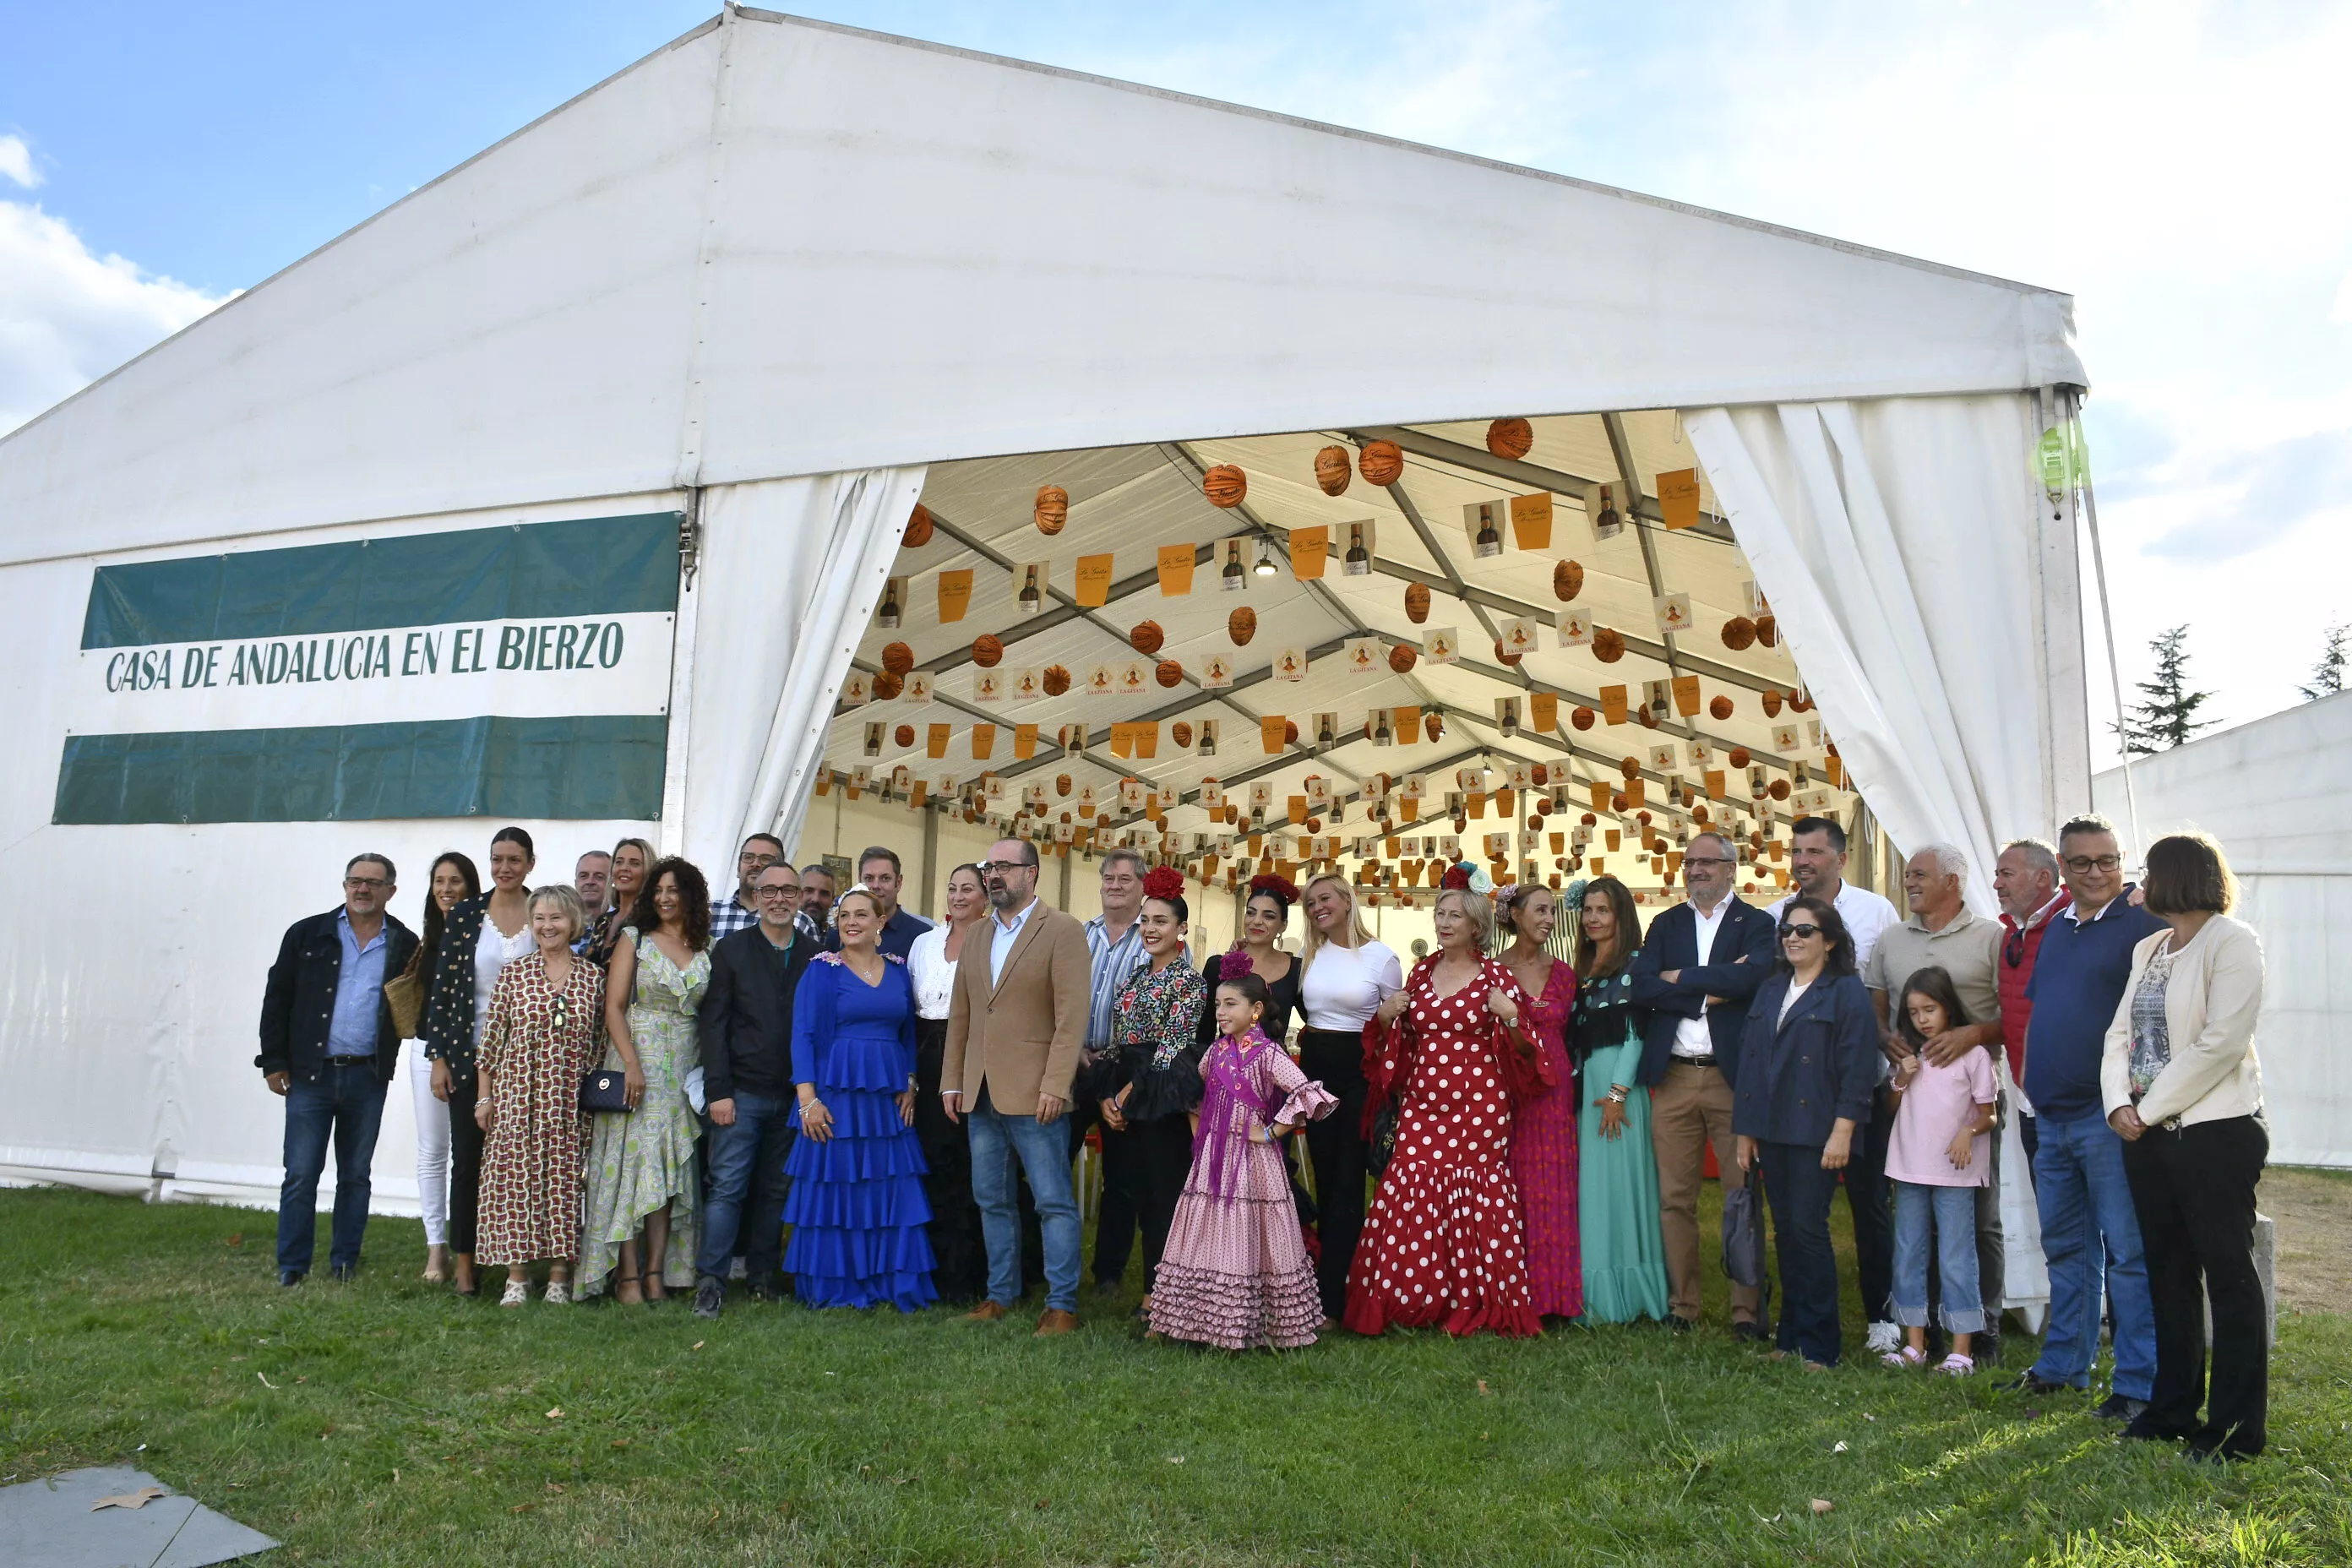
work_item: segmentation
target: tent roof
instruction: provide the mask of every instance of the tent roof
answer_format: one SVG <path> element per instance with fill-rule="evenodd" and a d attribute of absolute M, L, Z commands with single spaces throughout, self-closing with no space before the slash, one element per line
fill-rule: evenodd
<path fill-rule="evenodd" d="M 763 12 L 730 10 L 461 165 L 0 442 L 0 563 L 353 521 L 903 463 L 1317 428 L 1533 413 L 1980 391 L 2082 382 L 2065 296 L 1562 177 L 1128 84 Z"/>

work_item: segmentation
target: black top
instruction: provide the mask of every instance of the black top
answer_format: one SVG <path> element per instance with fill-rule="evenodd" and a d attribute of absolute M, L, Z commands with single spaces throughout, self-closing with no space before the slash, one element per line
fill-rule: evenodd
<path fill-rule="evenodd" d="M 278 954 L 268 972 L 259 1025 L 259 1051 L 255 1063 L 266 1075 L 283 1071 L 302 1081 L 315 1081 L 324 1066 L 342 953 L 339 908 L 296 921 L 285 933 Z M 387 912 L 383 977 L 388 982 L 404 972 L 419 943 L 417 936 Z M 394 1075 L 400 1041 L 388 1003 L 379 996 L 374 1073 L 381 1083 Z"/>
<path fill-rule="evenodd" d="M 446 913 L 438 950 L 431 956 L 426 1006 L 422 1037 L 425 1057 L 447 1062 L 453 1074 L 461 1079 L 473 1075 L 475 1053 L 475 957 L 490 894 L 487 892 L 459 902 Z"/>
<path fill-rule="evenodd" d="M 1288 953 L 1289 968 L 1280 980 L 1268 983 L 1272 1007 L 1259 1026 L 1269 1037 L 1279 1044 L 1286 1039 L 1294 1017 L 1302 1017 L 1299 1001 L 1299 987 L 1304 967 L 1302 960 L 1296 953 Z M 1220 978 L 1223 954 L 1210 957 L 1202 973 L 1208 995 L 1197 1033 L 1203 1046 L 1216 1038 L 1215 994 Z"/>
<path fill-rule="evenodd" d="M 794 994 L 805 968 L 821 949 L 795 926 L 789 947 L 778 948 L 757 924 L 719 940 L 712 948 L 709 981 L 698 1008 L 698 1038 L 706 1101 L 732 1099 L 738 1090 L 781 1097 L 793 1085 L 792 1044 Z"/>

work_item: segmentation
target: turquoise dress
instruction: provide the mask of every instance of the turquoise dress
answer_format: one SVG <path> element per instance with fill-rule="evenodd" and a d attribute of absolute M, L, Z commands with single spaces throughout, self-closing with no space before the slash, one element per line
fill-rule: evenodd
<path fill-rule="evenodd" d="M 1583 1092 L 1579 1125 L 1580 1166 L 1579 1207 L 1586 1321 L 1629 1322 L 1645 1316 L 1663 1321 L 1669 1316 L 1669 1289 L 1664 1254 L 1659 1185 L 1653 1147 L 1650 1090 L 1637 1081 L 1648 1011 L 1633 1005 L 1632 954 L 1615 973 L 1585 979 L 1580 985 L 1576 1033 Z M 1601 1099 L 1618 1083 L 1628 1087 L 1622 1133 L 1613 1140 L 1601 1135 Z"/>

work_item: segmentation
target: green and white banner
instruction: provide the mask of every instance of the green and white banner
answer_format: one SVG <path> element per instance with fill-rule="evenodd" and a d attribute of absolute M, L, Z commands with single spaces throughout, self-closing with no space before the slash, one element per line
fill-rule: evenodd
<path fill-rule="evenodd" d="M 491 816 L 530 818 L 652 819 L 661 805 L 678 573 L 677 516 L 673 512 L 530 524 L 98 567 L 90 590 L 54 812 L 57 823 L 235 822 Z"/>

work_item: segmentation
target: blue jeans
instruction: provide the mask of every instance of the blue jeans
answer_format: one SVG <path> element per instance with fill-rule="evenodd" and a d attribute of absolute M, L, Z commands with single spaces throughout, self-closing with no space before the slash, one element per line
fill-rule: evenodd
<path fill-rule="evenodd" d="M 1981 1334 L 1987 1319 L 1980 1304 L 1976 1208 L 1980 1187 L 1934 1185 L 1895 1180 L 1895 1199 L 1892 1287 L 1894 1321 L 1904 1327 L 1925 1327 L 1928 1321 L 1928 1272 L 1931 1238 L 1940 1271 L 1941 1318 L 1948 1333 Z"/>
<path fill-rule="evenodd" d="M 1763 1178 L 1770 1211 L 1784 1298 L 1776 1339 L 1777 1348 L 1824 1365 L 1835 1365 L 1840 1359 L 1839 1281 L 1829 1226 L 1831 1205 L 1839 1186 L 1838 1173 L 1822 1169 L 1822 1147 L 1763 1141 L 1760 1146 Z"/>
<path fill-rule="evenodd" d="M 2038 1117 L 2034 1184 L 2051 1287 L 2050 1320 L 2044 1345 L 2032 1372 L 2044 1380 L 2085 1388 L 2098 1351 L 2102 1275 L 2114 1320 L 2114 1393 L 2144 1401 L 2152 1395 L 2156 1362 L 2154 1311 L 2139 1227 L 2125 1171 L 2122 1141 L 2096 1113 L 2070 1121 Z"/>
<path fill-rule="evenodd" d="M 698 1275 L 724 1278 L 740 1240 L 749 1281 L 763 1287 L 774 1282 L 781 1262 L 781 1221 L 787 1188 L 784 1166 L 794 1135 L 784 1097 L 738 1089 L 733 1093 L 734 1121 L 724 1128 L 706 1121 L 706 1152 L 709 1182 L 696 1265 Z"/>
<path fill-rule="evenodd" d="M 968 1112 L 974 1194 L 981 1211 L 989 1265 L 989 1300 L 1009 1308 L 1021 1295 L 1020 1229 L 1012 1161 L 1017 1154 L 1036 1204 L 1045 1269 L 1048 1310 L 1076 1312 L 1082 1249 L 1081 1228 L 1073 1188 L 1071 1151 L 1066 1128 L 1041 1122 L 1034 1117 L 998 1113 L 984 1084 L 976 1105 Z"/>
<path fill-rule="evenodd" d="M 331 1059 L 314 1081 L 290 1081 L 285 1100 L 284 1167 L 278 1229 L 278 1268 L 307 1273 L 314 1260 L 317 1192 L 331 1139 L 338 1169 L 329 1261 L 336 1268 L 357 1268 L 372 1196 L 371 1167 L 386 1089 L 377 1076 L 374 1058 Z"/>

